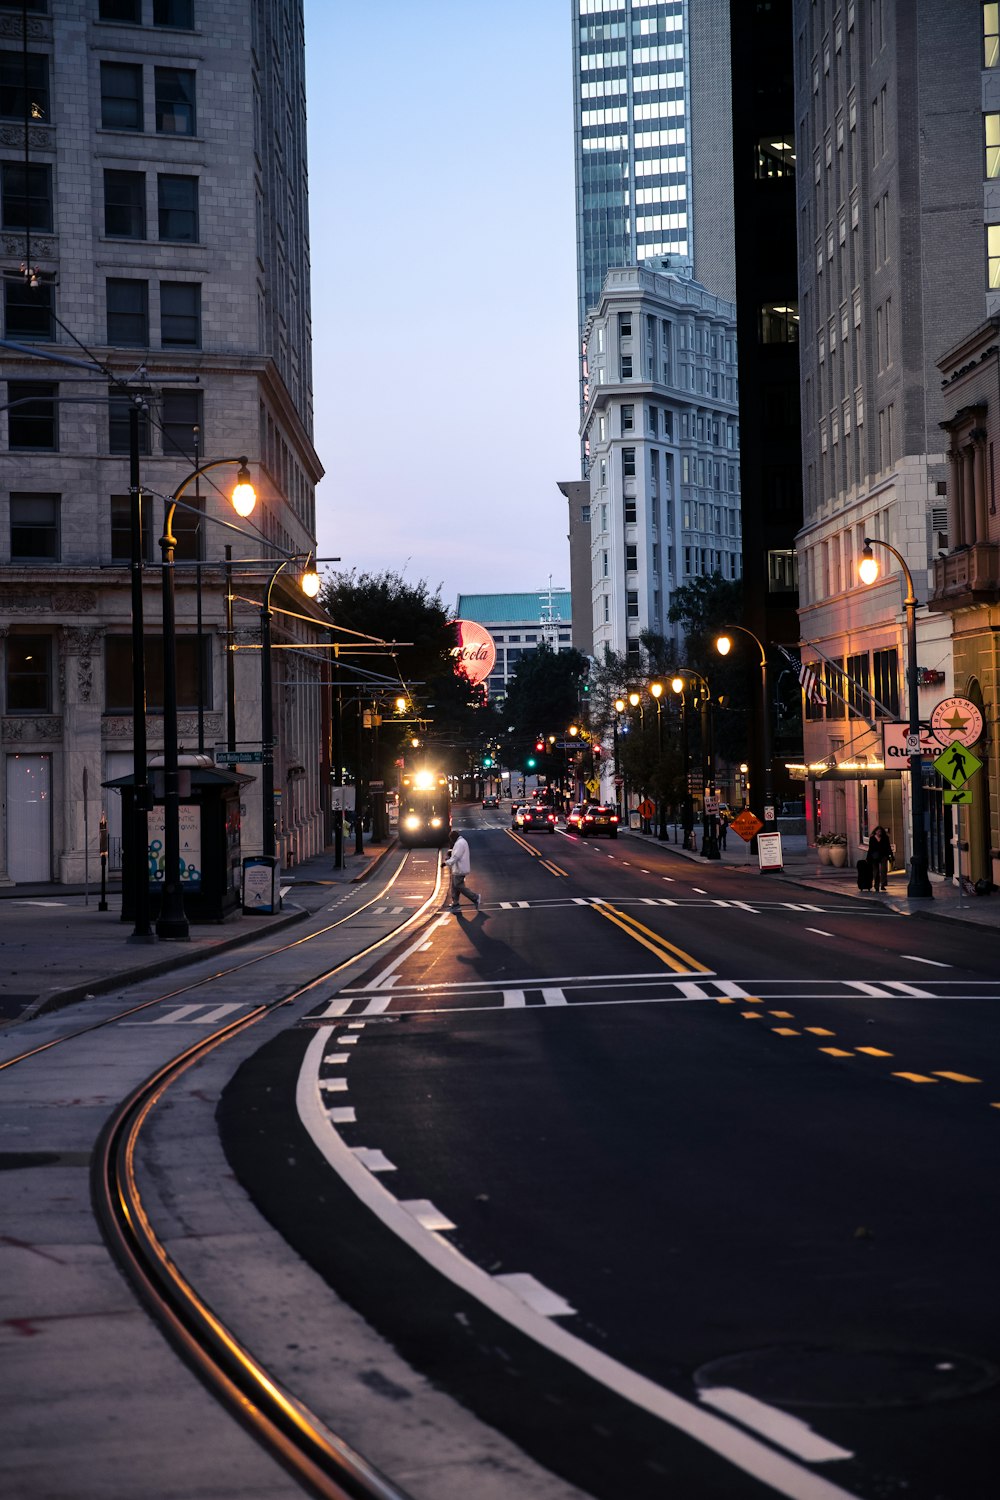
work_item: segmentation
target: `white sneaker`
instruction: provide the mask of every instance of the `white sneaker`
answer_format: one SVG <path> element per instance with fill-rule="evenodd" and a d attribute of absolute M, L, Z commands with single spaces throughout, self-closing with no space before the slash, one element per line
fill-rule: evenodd
<path fill-rule="evenodd" d="M 480 908 L 482 899 L 481 894 L 477 893 L 475 897 L 475 905 L 477 912 Z"/>

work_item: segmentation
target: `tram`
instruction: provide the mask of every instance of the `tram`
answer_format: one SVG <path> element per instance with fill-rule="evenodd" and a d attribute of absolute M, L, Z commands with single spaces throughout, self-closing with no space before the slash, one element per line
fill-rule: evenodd
<path fill-rule="evenodd" d="M 400 783 L 398 821 L 398 836 L 401 844 L 407 847 L 426 845 L 446 846 L 451 829 L 451 799 L 448 778 L 442 773 L 426 769 L 402 775 Z"/>

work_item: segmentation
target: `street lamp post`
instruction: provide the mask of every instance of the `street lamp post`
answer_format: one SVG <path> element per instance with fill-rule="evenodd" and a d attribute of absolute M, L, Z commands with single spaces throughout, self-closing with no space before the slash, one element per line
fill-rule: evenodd
<path fill-rule="evenodd" d="M 658 799 L 657 836 L 659 841 L 666 841 L 668 837 L 666 822 L 666 802 L 663 773 L 663 753 L 661 699 L 664 690 L 662 683 L 657 680 L 650 683 L 649 690 L 656 704 L 658 767 L 660 782 Z"/>
<path fill-rule="evenodd" d="M 721 858 L 718 837 L 718 814 L 707 812 L 707 800 L 710 793 L 714 796 L 715 788 L 714 724 L 713 706 L 710 687 L 706 678 L 694 669 L 683 667 L 679 670 L 687 677 L 694 678 L 700 683 L 699 702 L 701 717 L 702 782 L 703 788 L 702 856 L 711 860 Z"/>
<path fill-rule="evenodd" d="M 167 505 L 161 544 L 163 641 L 163 736 L 164 874 L 160 910 L 156 923 L 156 934 L 160 939 L 186 940 L 189 936 L 189 924 L 184 908 L 180 860 L 180 837 L 179 833 L 180 799 L 178 753 L 176 634 L 175 599 L 175 556 L 176 538 L 172 532 L 176 509 L 187 486 L 207 471 L 226 464 L 240 464 L 232 503 L 239 514 L 250 514 L 244 507 L 253 493 L 246 456 L 213 461 L 195 468 L 175 490 Z"/>
<path fill-rule="evenodd" d="M 767 660 L 765 648 L 759 638 L 748 628 L 738 625 L 725 627 L 726 630 L 736 629 L 749 636 L 756 644 L 760 653 L 761 679 L 761 739 L 763 763 L 765 822 L 767 807 L 773 808 L 771 735 Z M 720 634 L 716 641 L 717 650 L 724 656 L 731 650 L 732 642 L 727 634 Z"/>
<path fill-rule="evenodd" d="M 879 576 L 879 565 L 872 551 L 873 546 L 882 547 L 896 558 L 903 572 L 907 590 L 904 602 L 907 636 L 907 693 L 909 714 L 911 827 L 911 853 L 907 897 L 930 898 L 933 894 L 928 873 L 928 855 L 922 761 L 919 745 L 920 728 L 917 683 L 916 597 L 911 573 L 903 556 L 895 547 L 883 540 L 866 538 L 858 574 L 865 585 L 873 584 Z"/>
<path fill-rule="evenodd" d="M 262 695 L 261 718 L 262 762 L 262 853 L 267 858 L 274 858 L 276 850 L 274 803 L 274 748 L 271 637 L 271 596 L 276 580 L 289 563 L 300 559 L 284 558 L 273 570 L 263 597 L 260 614 L 261 624 L 261 689 Z M 312 598 L 318 594 L 320 586 L 319 574 L 308 567 L 299 580 L 303 593 Z"/>
<path fill-rule="evenodd" d="M 683 677 L 677 676 L 672 679 L 671 686 L 674 693 L 679 695 L 681 704 L 681 751 L 683 786 L 682 791 L 682 822 L 683 830 L 682 847 L 686 849 L 694 848 L 693 833 L 693 810 L 689 779 L 689 739 L 686 683 Z"/>
<path fill-rule="evenodd" d="M 150 889 L 148 859 L 148 814 L 151 803 L 147 765 L 146 709 L 142 570 L 143 566 L 142 493 L 140 474 L 140 423 L 142 400 L 137 396 L 131 400 L 129 408 L 131 596 L 132 695 L 133 709 L 133 838 L 135 847 L 133 867 L 137 877 L 134 892 L 134 925 L 130 941 L 152 942 L 154 937 L 150 923 Z"/>

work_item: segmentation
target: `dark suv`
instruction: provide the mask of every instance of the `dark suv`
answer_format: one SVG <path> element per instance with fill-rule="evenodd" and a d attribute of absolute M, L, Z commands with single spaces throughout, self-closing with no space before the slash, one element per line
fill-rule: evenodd
<path fill-rule="evenodd" d="M 540 804 L 529 804 L 523 808 L 520 820 L 520 826 L 526 831 L 544 831 L 550 833 L 555 833 L 556 812 L 551 806 Z"/>
<path fill-rule="evenodd" d="M 609 805 L 589 805 L 584 811 L 578 826 L 579 834 L 584 837 L 605 835 L 611 838 L 617 838 L 619 820 L 616 808 Z"/>

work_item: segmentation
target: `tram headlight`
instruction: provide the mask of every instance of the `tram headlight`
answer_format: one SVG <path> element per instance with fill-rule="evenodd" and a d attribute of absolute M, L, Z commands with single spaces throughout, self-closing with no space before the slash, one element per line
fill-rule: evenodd
<path fill-rule="evenodd" d="M 410 814 L 405 817 L 403 826 L 406 831 L 412 832 L 418 830 L 421 826 L 421 819 L 416 814 Z"/>

